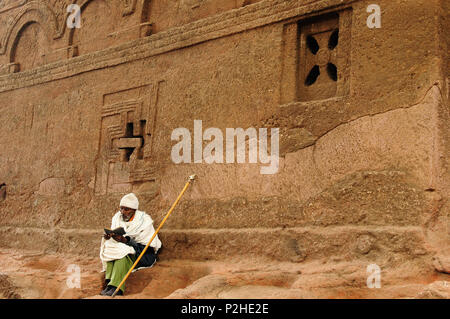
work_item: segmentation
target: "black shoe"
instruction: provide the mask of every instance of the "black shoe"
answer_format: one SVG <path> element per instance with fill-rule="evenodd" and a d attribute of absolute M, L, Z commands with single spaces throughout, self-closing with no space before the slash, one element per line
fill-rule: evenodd
<path fill-rule="evenodd" d="M 108 285 L 109 289 L 106 293 L 107 296 L 112 296 L 115 291 L 118 288 L 114 286 L 109 286 Z M 116 295 L 123 295 L 123 291 L 121 290 L 119 290 Z"/>
<path fill-rule="evenodd" d="M 110 279 L 105 279 L 104 283 L 102 287 L 103 289 L 100 293 L 100 295 L 105 295 L 106 293 L 109 289 L 108 285 L 110 281 Z"/>
<path fill-rule="evenodd" d="M 107 294 L 109 291 L 111 286 L 106 286 L 100 293 L 100 295 L 109 295 Z"/>

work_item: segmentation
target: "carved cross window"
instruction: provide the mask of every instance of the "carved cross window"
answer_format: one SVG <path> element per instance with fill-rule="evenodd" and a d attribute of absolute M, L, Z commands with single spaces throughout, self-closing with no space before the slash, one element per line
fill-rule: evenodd
<path fill-rule="evenodd" d="M 298 81 L 299 99 L 304 100 L 323 99 L 336 96 L 337 82 L 339 74 L 338 59 L 337 55 L 339 43 L 339 19 L 336 15 L 325 19 L 320 19 L 304 24 L 300 24 L 300 38 L 299 77 Z"/>
<path fill-rule="evenodd" d="M 308 61 L 307 65 L 314 65 L 306 76 L 305 84 L 307 86 L 313 85 L 318 79 L 321 74 L 325 75 L 325 68 L 328 76 L 332 81 L 337 81 L 336 53 L 335 49 L 338 43 L 339 29 L 335 29 L 329 36 L 329 32 L 324 33 L 314 36 L 309 34 L 306 38 L 307 47 L 308 49 L 306 54 Z M 319 80 L 327 81 L 322 76 Z"/>
<path fill-rule="evenodd" d="M 342 97 L 349 94 L 350 57 L 351 41 L 351 21 L 352 11 L 350 7 L 339 11 L 320 16 L 290 22 L 283 25 L 283 53 L 281 95 L 281 104 L 309 101 L 322 100 L 334 97 Z"/>

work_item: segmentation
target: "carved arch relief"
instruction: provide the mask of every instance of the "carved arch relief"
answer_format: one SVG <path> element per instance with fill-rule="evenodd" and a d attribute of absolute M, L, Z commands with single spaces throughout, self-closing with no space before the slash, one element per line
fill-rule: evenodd
<path fill-rule="evenodd" d="M 12 73 L 29 69 L 34 68 L 40 65 L 46 64 L 46 55 L 50 49 L 51 40 L 58 38 L 60 34 L 56 17 L 51 9 L 44 3 L 36 1 L 32 1 L 21 7 L 8 26 L 7 31 L 1 43 L 0 54 L 5 55 L 9 64 L 1 68 L 0 73 Z"/>
<path fill-rule="evenodd" d="M 62 38 L 65 32 L 69 50 L 69 57 L 76 55 L 71 53 L 72 41 L 74 30 L 69 28 L 69 34 L 66 33 L 67 25 L 66 21 L 72 12 L 67 12 L 67 4 L 78 4 L 82 9 L 90 6 L 91 3 L 95 3 L 102 2 L 109 7 L 111 6 L 111 0 L 66 0 L 28 1 L 24 0 L 15 4 L 16 11 L 6 29 L 6 32 L 0 40 L 0 55 L 6 55 L 6 61 L 10 62 L 5 66 L 0 68 L 0 73 L 10 73 L 17 72 L 21 69 L 17 61 L 16 49 L 18 44 L 24 41 L 19 38 L 28 33 L 32 33 L 31 30 L 38 34 L 42 33 L 48 41 L 44 43 L 48 46 L 44 51 L 49 51 L 53 40 Z M 137 4 L 137 0 L 120 0 L 122 7 L 120 11 L 121 15 L 129 15 L 135 12 Z M 115 21 L 110 17 L 107 24 L 113 25 Z M 89 51 L 94 51 L 97 49 L 102 49 L 101 45 L 97 48 Z M 42 63 L 48 62 L 44 57 Z M 105 14 L 108 19 L 109 14 Z M 38 63 L 36 66 L 42 64 Z"/>
<path fill-rule="evenodd" d="M 69 53 L 69 58 L 75 56 L 100 50 L 110 46 L 114 45 L 114 38 L 109 36 L 111 34 L 115 31 L 115 25 L 118 17 L 114 16 L 114 11 L 111 7 L 111 2 L 107 0 L 85 0 L 80 2 L 81 16 L 81 28 L 72 28 L 69 32 L 69 39 L 68 44 L 69 48 L 73 48 L 71 53 Z"/>
<path fill-rule="evenodd" d="M 41 24 L 33 21 L 25 24 L 19 32 L 11 48 L 10 59 L 10 63 L 13 68 L 10 72 L 24 71 L 29 69 L 33 69 L 41 65 L 46 64 L 46 55 L 49 49 L 49 41 Z"/>
<path fill-rule="evenodd" d="M 56 39 L 62 36 L 62 28 L 58 28 L 58 22 L 54 13 L 49 6 L 41 1 L 32 1 L 22 7 L 12 20 L 13 21 L 8 27 L 6 34 L 0 42 L 0 55 L 8 54 L 8 60 L 11 60 L 11 52 L 13 49 L 13 44 L 17 42 L 17 38 L 22 29 L 27 25 L 34 22 L 39 24 L 46 35 L 50 39 Z"/>

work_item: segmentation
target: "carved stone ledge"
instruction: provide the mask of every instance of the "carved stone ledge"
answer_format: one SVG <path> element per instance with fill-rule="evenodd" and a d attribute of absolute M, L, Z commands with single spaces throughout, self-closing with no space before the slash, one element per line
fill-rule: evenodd
<path fill-rule="evenodd" d="M 8 1 L 3 1 L 7 3 L 0 8 L 0 13 L 2 13 L 13 9 L 19 7 L 23 5 L 28 1 L 26 0 L 21 0 L 19 1 L 15 0 L 12 0 Z"/>
<path fill-rule="evenodd" d="M 0 67 L 0 75 L 5 75 L 13 73 L 15 73 L 19 72 L 20 68 L 20 67 L 19 63 L 11 63 L 1 66 Z"/>
<path fill-rule="evenodd" d="M 152 33 L 152 23 L 148 22 L 146 23 L 144 23 L 140 24 L 140 38 L 150 36 Z"/>
<path fill-rule="evenodd" d="M 60 79 L 84 72 L 100 69 L 149 57 L 203 42 L 227 36 L 247 30 L 295 18 L 296 19 L 300 16 L 305 17 L 328 11 L 346 7 L 358 0 L 327 0 L 305 4 L 301 4 L 297 1 L 268 0 L 200 20 L 146 37 L 138 39 L 107 49 L 79 56 L 75 58 L 42 66 L 36 69 L 7 76 L 0 76 L 0 92 L 7 91 Z"/>
<path fill-rule="evenodd" d="M 76 45 L 72 45 L 74 46 L 69 46 L 67 49 L 67 54 L 68 58 L 72 58 L 77 56 L 79 55 L 78 46 Z"/>

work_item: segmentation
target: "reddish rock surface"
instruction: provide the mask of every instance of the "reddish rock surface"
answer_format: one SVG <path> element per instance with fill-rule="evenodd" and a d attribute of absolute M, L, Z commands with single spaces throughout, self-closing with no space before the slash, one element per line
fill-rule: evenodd
<path fill-rule="evenodd" d="M 216 261 L 200 261 L 173 259 L 160 261 L 153 268 L 140 270 L 131 274 L 126 286 L 126 294 L 115 298 L 244 298 L 407 298 L 448 298 L 450 294 L 450 279 L 448 275 L 437 273 L 422 263 L 406 264 L 401 261 L 391 261 L 390 264 L 397 267 L 382 272 L 381 288 L 368 288 L 367 281 L 366 263 L 358 261 L 341 261 L 322 259 L 307 263 L 277 262 L 265 259 L 232 258 L 226 262 Z M 19 251 L 4 249 L 0 252 L 2 272 L 0 276 L 0 295 L 5 298 L 111 298 L 99 295 L 104 275 L 99 272 L 100 266 L 98 259 L 81 257 L 76 255 L 46 254 L 28 251 Z M 80 287 L 72 288 L 68 282 L 72 273 L 69 265 L 77 265 L 80 269 Z"/>
<path fill-rule="evenodd" d="M 190 187 L 160 233 L 164 248 L 159 265 L 132 275 L 126 298 L 415 298 L 448 298 L 450 239 L 449 233 L 450 191 L 449 33 L 448 0 L 378 0 L 381 11 L 381 28 L 367 27 L 369 0 L 192 0 L 180 1 L 158 0 L 70 0 L 0 1 L 0 292 L 4 298 L 96 298 L 100 288 L 99 239 L 104 227 L 108 227 L 122 195 L 135 192 L 142 208 L 159 224 L 192 173 L 199 179 Z M 280 128 L 280 165 L 276 175 L 260 175 L 261 163 L 196 163 L 176 164 L 171 160 L 172 130 L 183 127 L 193 132 L 194 120 L 202 120 L 203 128 Z M 67 267 L 72 264 L 81 266 L 82 284 L 79 290 L 66 287 Z M 367 288 L 367 266 L 373 264 L 380 266 L 382 288 Z M 67 6 L 73 2 L 81 7 L 81 28 L 69 28 Z"/>

